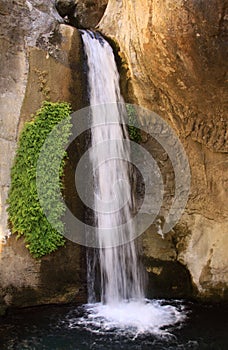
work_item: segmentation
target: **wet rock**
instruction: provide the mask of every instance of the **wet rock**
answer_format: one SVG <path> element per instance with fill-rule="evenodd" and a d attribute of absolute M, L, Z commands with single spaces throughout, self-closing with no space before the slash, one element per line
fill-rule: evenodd
<path fill-rule="evenodd" d="M 56 0 L 55 3 L 56 8 L 60 15 L 60 16 L 64 17 L 68 15 L 70 15 L 74 12 L 76 5 L 76 1 L 74 0 Z"/>

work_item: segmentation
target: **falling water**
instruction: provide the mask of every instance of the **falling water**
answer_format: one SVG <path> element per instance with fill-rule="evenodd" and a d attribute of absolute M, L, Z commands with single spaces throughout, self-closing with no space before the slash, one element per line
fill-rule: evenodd
<path fill-rule="evenodd" d="M 92 109 L 91 147 L 93 151 L 90 156 L 94 171 L 95 193 L 94 200 L 96 224 L 98 228 L 98 238 L 100 247 L 110 247 L 98 249 L 101 280 L 101 301 L 108 304 L 131 299 L 143 299 L 142 276 L 138 263 L 135 243 L 132 239 L 134 230 L 131 219 L 133 204 L 130 182 L 131 174 L 129 165 L 130 159 L 130 150 L 125 141 L 127 133 L 122 123 L 124 110 L 116 102 L 123 102 L 119 86 L 119 77 L 112 49 L 108 43 L 99 34 L 88 31 L 83 31 L 84 49 L 87 57 L 89 94 L 91 107 L 100 105 L 98 114 L 96 108 Z M 115 245 L 115 229 L 123 242 L 129 242 L 120 246 Z M 114 229 L 112 233 L 101 234 L 99 228 L 109 228 Z M 91 284 L 91 274 L 94 269 L 88 268 L 89 274 Z M 98 117 L 102 125 L 96 126 Z M 103 144 L 102 150 L 95 146 Z"/>
<path fill-rule="evenodd" d="M 89 94 L 92 118 L 90 158 L 93 168 L 95 221 L 97 229 L 99 249 L 88 262 L 88 281 L 89 299 L 86 308 L 88 314 L 80 319 L 80 324 L 84 324 L 89 329 L 102 329 L 106 330 L 115 329 L 133 332 L 133 334 L 144 332 L 151 332 L 157 334 L 165 333 L 164 327 L 182 320 L 184 316 L 173 306 L 168 305 L 163 306 L 161 302 L 144 299 L 143 274 L 138 260 L 137 247 L 133 237 L 135 237 L 134 227 L 132 223 L 133 199 L 131 188 L 131 175 L 129 142 L 125 142 L 127 137 L 127 133 L 123 125 L 124 105 L 119 86 L 119 77 L 112 49 L 99 33 L 81 30 L 84 46 L 84 50 L 87 58 Z M 100 272 L 101 288 L 101 302 L 97 304 L 94 291 L 96 270 Z M 125 244 L 116 244 L 116 234 L 118 234 L 119 241 Z M 98 262 L 99 268 L 95 268 Z"/>

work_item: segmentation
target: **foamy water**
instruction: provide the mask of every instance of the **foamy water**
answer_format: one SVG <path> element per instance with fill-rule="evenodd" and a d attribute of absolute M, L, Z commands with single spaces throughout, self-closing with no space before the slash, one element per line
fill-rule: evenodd
<path fill-rule="evenodd" d="M 170 336 L 170 329 L 174 326 L 181 326 L 186 318 L 186 315 L 181 304 L 178 306 L 166 305 L 164 301 L 154 300 L 148 300 L 146 299 L 142 301 L 124 301 L 120 303 L 112 304 L 113 305 L 98 303 L 84 305 L 84 317 L 68 319 L 69 324 L 69 328 L 75 328 L 82 327 L 93 332 L 105 333 L 115 331 L 115 333 L 120 334 L 129 335 L 135 337 L 139 335 L 150 333 L 159 336 Z"/>

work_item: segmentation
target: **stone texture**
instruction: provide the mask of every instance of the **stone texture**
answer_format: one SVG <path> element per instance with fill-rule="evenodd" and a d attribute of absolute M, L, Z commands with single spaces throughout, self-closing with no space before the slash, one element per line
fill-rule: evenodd
<path fill-rule="evenodd" d="M 6 245 L 2 246 L 0 258 L 0 279 L 1 283 L 0 292 L 0 297 L 3 301 L 1 307 L 22 307 L 54 303 L 79 303 L 86 300 L 85 283 L 85 266 L 83 262 L 83 257 L 81 249 L 78 245 L 68 242 L 66 246 L 59 249 L 57 253 L 38 260 L 33 259 L 26 248 L 23 239 L 17 240 L 15 236 L 11 236 L 8 240 Z"/>
<path fill-rule="evenodd" d="M 43 100 L 60 101 L 67 101 L 72 103 L 73 110 L 77 110 L 84 106 L 85 78 L 82 68 L 82 45 L 80 36 L 77 30 L 63 24 L 59 24 L 62 20 L 54 6 L 54 1 L 42 1 L 38 0 L 22 1 L 0 1 L 1 30 L 0 35 L 1 59 L 1 72 L 0 95 L 1 102 L 0 115 L 0 155 L 1 159 L 0 182 L 0 313 L 2 313 L 9 307 L 36 305 L 52 303 L 81 302 L 86 300 L 84 251 L 80 246 L 69 242 L 57 252 L 39 260 L 35 260 L 30 256 L 23 239 L 16 240 L 15 236 L 5 239 L 9 232 L 7 224 L 6 203 L 7 195 L 10 183 L 10 171 L 20 131 L 26 121 L 30 120 L 34 112 L 40 107 Z"/>
<path fill-rule="evenodd" d="M 60 16 L 64 17 L 68 15 L 71 15 L 72 11 L 74 13 L 76 5 L 76 1 L 74 0 L 56 0 L 55 3 L 56 8 L 60 15 Z"/>
<path fill-rule="evenodd" d="M 169 159 L 150 137 L 144 136 L 143 145 L 154 153 L 155 160 L 160 164 L 165 187 L 164 202 L 160 214 L 160 223 L 153 226 L 141 237 L 144 263 L 149 275 L 148 295 L 152 297 L 178 297 L 195 296 L 214 299 L 227 298 L 227 223 L 228 219 L 227 184 L 228 180 L 226 95 L 225 76 L 227 70 L 226 53 L 226 33 L 227 17 L 225 0 L 197 1 L 171 0 L 120 1 L 110 0 L 106 9 L 107 1 L 77 1 L 77 10 L 68 21 L 80 27 L 93 28 L 97 25 L 105 9 L 105 14 L 98 28 L 107 36 L 118 53 L 117 59 L 122 77 L 121 84 L 126 99 L 156 112 L 172 126 L 179 136 L 189 158 L 192 177 L 191 192 L 185 214 L 175 228 L 163 238 L 157 234 L 159 226 L 163 221 L 173 197 L 174 185 L 174 174 Z M 87 104 L 81 97 L 85 90 L 81 61 L 81 45 L 77 30 L 58 24 L 64 21 L 56 11 L 54 0 L 34 0 L 6 1 L 0 0 L 1 30 L 0 34 L 1 68 L 0 153 L 1 157 L 0 190 L 1 234 L 3 238 L 7 233 L 6 201 L 9 184 L 9 173 L 19 132 L 24 124 L 40 105 L 41 101 L 49 98 L 54 101 L 61 99 L 71 102 L 75 110 Z M 84 286 L 85 270 L 84 252 L 80 247 L 69 243 L 57 253 L 36 261 L 29 256 L 23 242 L 12 237 L 4 244 L 0 244 L 0 314 L 9 306 L 23 306 L 85 300 L 85 290 Z"/>
<path fill-rule="evenodd" d="M 1 104 L 0 117 L 0 153 L 1 159 L 0 182 L 0 191 L 1 195 L 0 202 L 1 203 L 0 212 L 1 223 L 0 230 L 0 240 L 8 232 L 6 224 L 7 223 L 6 206 L 7 191 L 10 183 L 10 177 L 9 175 L 14 155 L 14 151 L 16 147 L 16 143 L 21 106 L 23 101 L 26 87 L 26 75 L 28 68 L 26 58 L 26 54 L 23 50 L 23 44 L 19 28 L 18 38 L 16 35 L 15 25 L 17 24 L 15 11 L 16 12 L 20 10 L 10 2 L 5 2 L 1 1 L 0 4 L 1 28 L 0 35 L 1 69 L 0 76 L 0 100 Z"/>
<path fill-rule="evenodd" d="M 143 241 L 142 245 L 143 255 L 148 258 L 153 257 L 153 259 L 165 261 L 175 261 L 177 257 L 177 255 L 174 243 L 170 234 L 167 234 L 165 239 L 160 235 L 156 232 L 158 231 L 156 226 L 152 225 L 145 233 L 143 236 Z M 153 244 L 150 243 L 153 242 Z"/>
<path fill-rule="evenodd" d="M 55 2 L 57 10 L 62 17 L 65 17 L 65 21 L 71 25 L 78 28 L 87 28 L 92 29 L 96 27 L 103 15 L 107 6 L 108 0 L 98 0 L 94 1 L 88 0 L 56 0 Z"/>
<path fill-rule="evenodd" d="M 191 170 L 191 191 L 185 214 L 175 229 L 162 241 L 149 233 L 145 234 L 145 253 L 154 259 L 160 254 L 160 262 L 166 260 L 169 252 L 176 248 L 176 261 L 180 261 L 190 272 L 198 296 L 204 297 L 227 298 L 227 270 L 227 255 L 221 245 L 227 246 L 228 198 L 227 194 L 228 170 L 227 166 L 228 134 L 226 74 L 227 70 L 227 5 L 225 0 L 200 1 L 168 0 L 155 0 L 137 1 L 122 0 L 118 1 L 110 0 L 98 29 L 109 38 L 114 48 L 119 51 L 119 64 L 122 75 L 122 88 L 126 99 L 157 113 L 171 125 L 178 135 L 187 154 Z M 143 146 L 153 149 L 153 140 L 146 139 Z M 168 186 L 164 176 L 164 183 L 171 192 L 170 200 L 172 198 L 172 180 Z M 167 195 L 162 212 L 165 216 L 165 209 L 170 203 Z M 165 174 L 170 173 L 170 166 L 164 161 Z M 174 244 L 173 248 L 169 247 L 171 234 Z M 155 153 L 155 159 L 159 162 L 159 155 Z M 199 243 L 196 237 L 200 237 Z"/>
<path fill-rule="evenodd" d="M 99 27 L 104 33 L 117 40 L 129 65 L 130 76 L 134 83 L 134 89 L 138 102 L 144 106 L 150 107 L 153 102 L 158 112 L 162 113 L 163 105 L 174 105 L 172 111 L 166 109 L 164 114 L 185 137 L 191 136 L 195 140 L 205 145 L 212 150 L 223 152 L 227 151 L 226 137 L 222 130 L 227 131 L 226 105 L 224 99 L 226 95 L 226 83 L 224 78 L 227 66 L 226 59 L 226 9 L 224 0 L 212 0 L 209 7 L 207 1 L 202 1 L 198 3 L 194 1 L 176 1 L 164 0 L 154 1 L 148 0 L 144 2 L 122 0 L 117 2 L 111 0 Z"/>
<path fill-rule="evenodd" d="M 188 227 L 192 235 L 188 237 L 187 245 L 185 243 L 185 249 L 181 249 L 177 259 L 184 264 L 187 265 L 192 277 L 194 283 L 197 287 L 201 295 L 205 295 L 206 299 L 212 296 L 217 298 L 222 297 L 227 298 L 228 272 L 227 246 L 228 244 L 228 221 L 224 222 L 215 222 L 214 220 L 210 220 L 198 214 L 195 214 L 188 218 Z"/>
<path fill-rule="evenodd" d="M 1 193 L 6 191 L 9 186 L 10 179 L 9 174 L 13 159 L 19 132 L 25 121 L 30 119 L 31 115 L 40 107 L 42 100 L 51 99 L 52 101 L 63 100 L 71 102 L 74 110 L 83 106 L 82 97 L 85 88 L 80 77 L 81 71 L 81 42 L 77 31 L 67 26 L 58 24 L 57 20 L 62 20 L 55 9 L 53 1 L 21 1 L 16 3 L 12 1 L 0 1 L 1 30 L 0 35 L 1 57 L 1 63 L 0 99 L 1 103 L 0 124 L 1 162 L 0 181 Z M 7 230 L 6 226 L 7 218 L 5 207 L 5 195 L 1 200 L 1 229 L 0 236 L 5 236 Z M 63 85 L 58 84 L 60 78 Z M 77 85 L 79 81 L 80 90 Z"/>
<path fill-rule="evenodd" d="M 79 26 L 83 27 L 84 28 L 95 28 L 101 19 L 107 6 L 108 0 L 98 0 L 94 1 L 88 0 L 77 0 L 76 3 L 77 5 L 75 15 L 76 19 L 78 22 Z"/>
<path fill-rule="evenodd" d="M 86 104 L 85 99 L 86 99 L 85 94 L 86 89 L 85 82 L 86 78 L 82 70 L 82 62 L 83 56 L 81 42 L 81 38 L 77 30 L 67 25 L 61 24 L 52 39 L 52 45 L 54 46 L 54 50 L 48 51 L 35 47 L 28 48 L 29 71 L 26 89 L 20 116 L 19 131 L 26 121 L 30 120 L 31 116 L 41 105 L 42 101 L 46 100 L 57 101 L 66 101 L 70 102 L 74 111 L 80 109 Z"/>
<path fill-rule="evenodd" d="M 140 237 L 141 255 L 142 262 L 146 269 L 147 273 L 146 295 L 150 298 L 190 298 L 196 295 L 189 268 L 184 260 L 179 258 L 179 252 L 177 248 L 177 233 L 173 230 L 165 235 L 159 234 L 160 230 L 161 219 L 157 219 L 153 225 Z M 181 234 L 183 235 L 183 230 L 181 230 Z M 183 249 L 179 250 L 183 252 Z M 184 235 L 185 239 L 186 235 Z"/>

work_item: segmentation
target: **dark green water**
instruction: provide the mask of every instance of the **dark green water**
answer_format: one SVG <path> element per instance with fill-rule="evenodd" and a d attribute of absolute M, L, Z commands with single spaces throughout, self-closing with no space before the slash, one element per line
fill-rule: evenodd
<path fill-rule="evenodd" d="M 98 350 L 121 349 L 125 350 L 132 349 L 153 350 L 197 349 L 228 350 L 228 305 L 209 305 L 186 302 L 182 302 L 181 306 L 187 316 L 183 323 L 168 327 L 162 335 L 148 334 L 138 334 L 130 333 L 111 328 L 101 329 L 98 324 L 95 326 L 89 326 L 83 320 L 90 318 L 83 307 L 44 307 L 27 309 L 7 316 L 0 321 L 0 350 L 8 349 L 23 350 L 27 349 L 34 350 L 49 349 L 58 350 L 80 350 L 89 349 Z M 180 307 L 180 303 L 173 301 L 166 301 L 162 304 L 169 304 Z"/>

